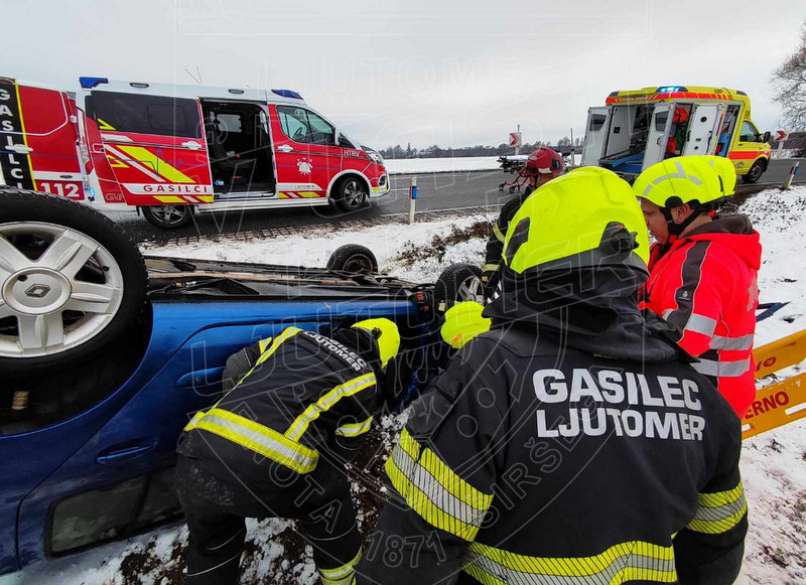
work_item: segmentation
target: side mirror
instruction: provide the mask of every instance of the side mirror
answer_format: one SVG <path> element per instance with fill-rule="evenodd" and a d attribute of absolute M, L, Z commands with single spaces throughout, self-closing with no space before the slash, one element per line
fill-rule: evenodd
<path fill-rule="evenodd" d="M 770 142 L 771 134 L 768 130 L 761 135 L 761 141 L 766 143 Z"/>

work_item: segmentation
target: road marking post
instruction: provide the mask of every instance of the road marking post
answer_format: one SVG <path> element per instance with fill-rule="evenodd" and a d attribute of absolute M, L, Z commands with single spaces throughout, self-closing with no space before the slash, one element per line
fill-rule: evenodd
<path fill-rule="evenodd" d="M 783 183 L 782 190 L 790 190 L 791 184 L 798 172 L 799 168 L 800 161 L 796 161 L 793 165 Z"/>
<path fill-rule="evenodd" d="M 409 209 L 409 224 L 413 224 L 415 217 L 415 210 L 417 194 L 417 177 L 415 176 L 411 178 L 409 190 L 409 200 L 410 204 Z"/>

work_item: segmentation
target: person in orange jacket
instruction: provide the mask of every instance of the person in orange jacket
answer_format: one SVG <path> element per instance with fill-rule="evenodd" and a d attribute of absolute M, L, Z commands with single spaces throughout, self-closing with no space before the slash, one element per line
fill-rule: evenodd
<path fill-rule="evenodd" d="M 636 179 L 633 188 L 640 201 L 648 227 L 656 241 L 651 251 L 649 266 L 650 276 L 644 290 L 643 307 L 651 310 L 673 326 L 679 346 L 696 359 L 693 365 L 696 370 L 714 379 L 719 390 L 741 419 L 755 397 L 754 364 L 752 351 L 755 328 L 755 310 L 758 304 L 757 274 L 761 261 L 761 247 L 759 235 L 745 215 L 719 213 L 720 208 L 734 193 L 736 174 L 731 160 L 714 156 L 685 156 L 665 160 L 648 168 Z"/>

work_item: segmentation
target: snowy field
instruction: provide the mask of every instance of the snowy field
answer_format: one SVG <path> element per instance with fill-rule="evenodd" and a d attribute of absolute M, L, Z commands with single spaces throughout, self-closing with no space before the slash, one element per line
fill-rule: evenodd
<path fill-rule="evenodd" d="M 443 172 L 471 171 L 492 170 L 500 169 L 499 156 L 488 156 L 486 157 L 465 157 L 443 158 L 397 159 L 385 159 L 384 164 L 390 174 L 409 174 Z M 575 165 L 580 163 L 581 155 L 575 155 Z M 518 157 L 526 159 L 528 153 Z"/>
<path fill-rule="evenodd" d="M 195 258 L 205 258 L 268 263 L 287 263 L 287 249 L 295 249 L 295 260 L 307 265 L 324 266 L 331 251 L 345 243 L 364 244 L 375 251 L 382 271 L 419 282 L 435 280 L 442 268 L 453 262 L 482 263 L 484 244 L 481 227 L 488 217 L 478 216 L 444 220 L 414 225 L 391 224 L 332 234 L 326 227 L 312 229 L 306 234 L 268 240 L 217 240 L 167 248 L 149 247 L 148 253 Z M 806 583 L 806 420 L 802 420 L 744 442 L 742 470 L 750 505 L 750 529 L 743 572 L 739 584 L 793 585 Z M 784 193 L 775 190 L 765 191 L 746 204 L 743 210 L 750 214 L 762 236 L 764 261 L 759 278 L 761 301 L 791 301 L 788 306 L 758 325 L 758 345 L 806 328 L 806 272 L 804 268 L 804 243 L 806 239 L 806 186 Z M 179 575 L 175 552 L 184 545 L 187 535 L 185 528 L 172 527 L 42 566 L 29 568 L 23 573 L 0 579 L 2 585 L 33 583 L 44 585 L 168 585 L 176 582 L 166 575 Z M 285 582 L 312 583 L 316 580 L 311 558 L 299 563 L 283 560 L 283 547 L 272 538 L 288 528 L 288 522 L 274 520 L 248 524 L 254 545 L 246 561 L 245 579 L 250 583 L 279 583 L 270 576 L 282 573 Z M 402 421 L 386 420 L 383 441 L 389 441 Z M 147 558 L 141 573 L 131 576 L 132 558 Z M 789 369 L 789 374 L 799 371 L 797 366 Z"/>

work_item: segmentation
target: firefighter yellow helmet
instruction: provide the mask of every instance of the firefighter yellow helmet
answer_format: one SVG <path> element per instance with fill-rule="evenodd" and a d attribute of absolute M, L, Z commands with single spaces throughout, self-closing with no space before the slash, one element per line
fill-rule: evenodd
<path fill-rule="evenodd" d="M 389 361 L 395 357 L 399 350 L 400 344 L 400 335 L 396 324 L 391 320 L 384 318 L 376 318 L 359 321 L 353 324 L 351 328 L 362 329 L 370 333 L 376 342 L 382 369 L 385 368 Z"/>
<path fill-rule="evenodd" d="M 449 345 L 455 349 L 459 349 L 475 337 L 490 330 L 492 320 L 481 315 L 485 307 L 476 301 L 463 301 L 455 304 L 446 311 L 444 323 L 440 330 L 442 339 Z"/>
<path fill-rule="evenodd" d="M 611 171 L 596 167 L 585 167 L 552 180 L 532 193 L 515 215 L 509 225 L 504 244 L 503 258 L 507 268 L 518 275 L 534 269 L 543 270 L 603 266 L 615 264 L 629 264 L 645 271 L 649 253 L 648 235 L 642 212 L 629 184 Z"/>
<path fill-rule="evenodd" d="M 735 169 L 731 161 L 723 157 L 707 155 L 673 157 L 652 165 L 643 171 L 636 179 L 633 188 L 636 196 L 647 200 L 662 208 L 669 209 L 685 204 L 695 204 L 699 206 L 705 206 L 719 201 L 734 194 L 736 181 Z"/>

